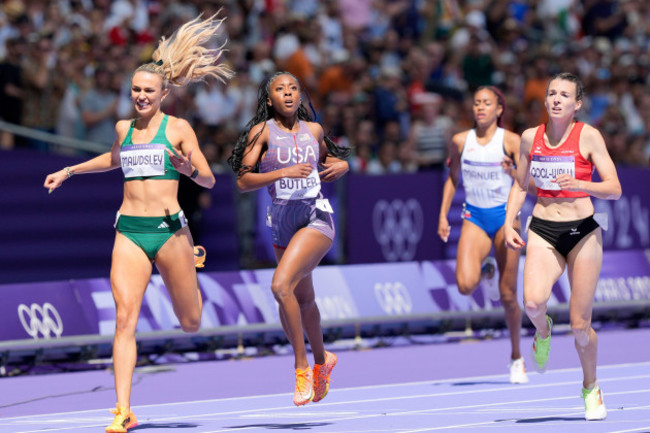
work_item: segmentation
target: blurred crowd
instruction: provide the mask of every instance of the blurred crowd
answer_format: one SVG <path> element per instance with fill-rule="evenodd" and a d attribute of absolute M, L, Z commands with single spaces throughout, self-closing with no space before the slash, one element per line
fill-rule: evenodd
<path fill-rule="evenodd" d="M 173 90 L 165 102 L 165 112 L 190 120 L 215 173 L 225 172 L 232 144 L 256 109 L 258 85 L 273 72 L 286 69 L 300 79 L 327 134 L 338 143 L 353 147 L 352 171 L 370 174 L 398 173 L 438 169 L 444 165 L 447 147 L 453 133 L 472 127 L 472 92 L 481 85 L 495 85 L 503 91 L 507 102 L 503 126 L 518 133 L 545 120 L 544 97 L 548 77 L 563 70 L 575 73 L 585 82 L 585 105 L 578 118 L 601 129 L 616 164 L 649 167 L 650 145 L 650 2 L 644 0 L 147 0 L 3 0 L 0 15 L 0 119 L 31 128 L 104 144 L 108 150 L 113 140 L 115 120 L 132 116 L 129 91 L 131 72 L 140 64 L 149 62 L 158 39 L 201 13 L 226 17 L 214 47 L 228 41 L 224 58 L 238 74 L 226 85 L 213 81 Z M 48 143 L 4 133 L 0 141 L 1 147 L 26 146 L 54 150 Z"/>

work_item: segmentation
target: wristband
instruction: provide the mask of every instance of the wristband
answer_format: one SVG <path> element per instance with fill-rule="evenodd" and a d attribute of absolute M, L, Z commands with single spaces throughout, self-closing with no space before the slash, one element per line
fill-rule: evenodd
<path fill-rule="evenodd" d="M 199 170 L 196 168 L 195 168 L 190 177 L 190 178 L 194 180 L 195 179 L 197 178 L 199 174 Z"/>

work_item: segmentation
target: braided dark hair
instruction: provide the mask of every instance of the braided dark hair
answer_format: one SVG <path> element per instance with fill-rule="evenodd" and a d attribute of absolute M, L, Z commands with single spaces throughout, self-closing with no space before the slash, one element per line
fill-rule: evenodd
<path fill-rule="evenodd" d="M 258 167 L 254 167 L 243 165 L 242 161 L 247 148 L 255 143 L 261 134 L 264 128 L 261 128 L 259 132 L 255 135 L 249 143 L 248 137 L 251 130 L 254 126 L 260 123 L 264 123 L 273 117 L 274 111 L 267 103 L 270 85 L 276 78 L 282 75 L 288 75 L 295 79 L 298 83 L 302 92 L 307 96 L 309 106 L 311 110 L 309 110 L 301 103 L 296 113 L 299 120 L 311 122 L 316 118 L 316 113 L 308 94 L 304 89 L 301 82 L 292 74 L 288 72 L 280 71 L 270 76 L 267 80 L 263 81 L 258 90 L 258 99 L 256 112 L 252 119 L 247 123 L 244 129 L 240 134 L 236 142 L 231 155 L 228 159 L 228 162 L 234 172 L 240 176 L 251 171 L 257 171 Z M 327 148 L 328 154 L 338 158 L 347 158 L 350 153 L 350 148 L 337 146 L 326 134 L 324 138 Z"/>

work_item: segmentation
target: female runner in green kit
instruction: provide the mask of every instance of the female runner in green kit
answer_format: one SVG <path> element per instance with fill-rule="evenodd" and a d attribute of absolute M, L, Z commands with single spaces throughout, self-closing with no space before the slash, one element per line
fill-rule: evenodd
<path fill-rule="evenodd" d="M 217 31 L 222 21 L 213 16 L 202 21 L 199 17 L 181 26 L 170 39 L 162 38 L 152 56 L 154 62 L 141 65 L 134 73 L 131 84 L 131 96 L 136 114 L 135 120 L 119 120 L 116 125 L 116 138 L 110 151 L 80 164 L 68 167 L 47 176 L 44 185 L 51 192 L 73 175 L 108 171 L 121 167 L 124 173 L 124 198 L 117 215 L 110 279 L 116 310 L 116 324 L 113 352 L 117 406 L 113 423 L 106 428 L 106 432 L 124 432 L 137 425 L 137 419 L 130 409 L 131 384 L 137 355 L 135 332 L 143 297 L 152 273 L 152 262 L 156 265 L 168 291 L 181 328 L 188 333 L 198 331 L 201 322 L 202 302 L 197 282 L 192 238 L 185 217 L 177 199 L 179 178 L 181 174 L 189 177 L 202 187 L 211 188 L 216 181 L 200 148 L 194 131 L 186 120 L 167 115 L 161 109 L 161 103 L 169 93 L 171 85 L 182 86 L 211 76 L 223 82 L 233 74 L 225 65 L 217 63 L 223 52 L 221 48 L 209 49 L 203 46 Z"/>

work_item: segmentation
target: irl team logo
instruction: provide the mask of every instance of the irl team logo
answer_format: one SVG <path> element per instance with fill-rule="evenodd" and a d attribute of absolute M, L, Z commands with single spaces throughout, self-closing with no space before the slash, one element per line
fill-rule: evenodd
<path fill-rule="evenodd" d="M 391 201 L 383 200 L 377 200 L 373 210 L 373 227 L 375 238 L 381 247 L 384 258 L 389 262 L 402 261 L 409 261 L 414 258 L 418 244 L 422 236 L 424 219 L 422 207 L 418 201 L 412 198 L 405 201 L 397 199 Z"/>
<path fill-rule="evenodd" d="M 33 339 L 37 340 L 40 338 L 46 339 L 55 338 L 60 338 L 63 332 L 63 322 L 58 312 L 52 304 L 46 301 L 42 306 L 34 303 L 29 306 L 21 303 L 18 307 L 18 315 L 22 325 L 25 330 Z"/>

